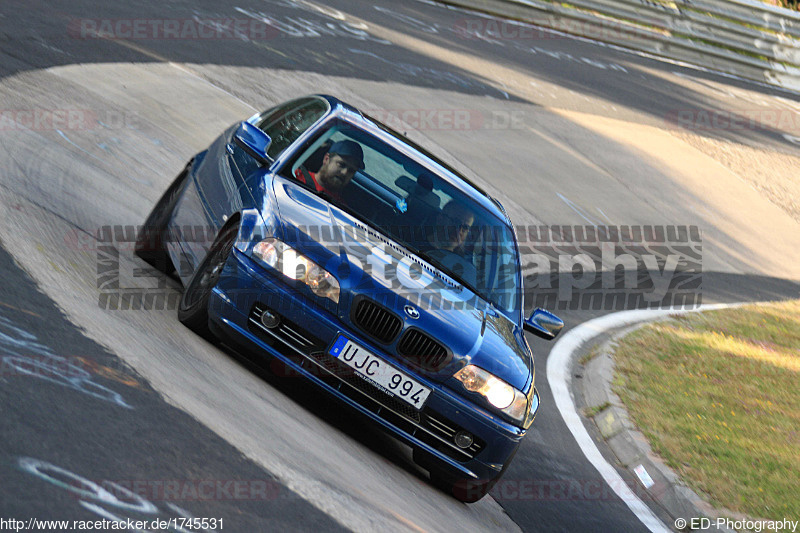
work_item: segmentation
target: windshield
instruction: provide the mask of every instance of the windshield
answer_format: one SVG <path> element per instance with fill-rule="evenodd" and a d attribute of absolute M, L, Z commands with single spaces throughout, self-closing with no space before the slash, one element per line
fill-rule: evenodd
<path fill-rule="evenodd" d="M 337 122 L 306 146 L 284 172 L 286 176 L 297 180 L 397 242 L 499 309 L 508 313 L 515 312 L 520 304 L 519 283 L 519 267 L 516 245 L 512 229 L 494 214 L 418 162 L 375 137 L 349 124 Z"/>

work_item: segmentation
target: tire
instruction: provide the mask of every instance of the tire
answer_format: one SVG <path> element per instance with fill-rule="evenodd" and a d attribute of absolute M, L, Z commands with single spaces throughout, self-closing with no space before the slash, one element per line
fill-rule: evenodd
<path fill-rule="evenodd" d="M 212 289 L 216 286 L 223 268 L 231 252 L 238 234 L 238 220 L 237 223 L 230 223 L 221 230 L 204 259 L 196 270 L 186 286 L 178 307 L 178 318 L 181 323 L 213 343 L 215 337 L 208 326 L 208 304 Z"/>
<path fill-rule="evenodd" d="M 176 270 L 164 245 L 167 227 L 189 172 L 191 165 L 191 160 L 165 192 L 156 204 L 144 223 L 137 236 L 134 252 L 139 257 L 157 269 L 168 274 L 172 274 Z"/>

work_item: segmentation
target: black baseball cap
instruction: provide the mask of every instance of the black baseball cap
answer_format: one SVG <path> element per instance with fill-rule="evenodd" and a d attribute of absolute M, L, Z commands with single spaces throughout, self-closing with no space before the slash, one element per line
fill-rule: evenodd
<path fill-rule="evenodd" d="M 343 140 L 334 143 L 327 152 L 339 155 L 343 157 L 349 157 L 355 160 L 359 169 L 364 169 L 363 155 L 363 151 L 361 147 L 357 142 L 350 140 Z"/>

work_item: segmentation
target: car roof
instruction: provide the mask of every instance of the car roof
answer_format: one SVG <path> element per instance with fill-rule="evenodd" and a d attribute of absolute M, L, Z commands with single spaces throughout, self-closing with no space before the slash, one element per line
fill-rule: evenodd
<path fill-rule="evenodd" d="M 324 99 L 330 104 L 331 109 L 329 116 L 333 115 L 352 123 L 380 139 L 411 158 L 418 161 L 450 185 L 469 196 L 487 210 L 511 226 L 511 221 L 502 205 L 485 191 L 440 159 L 392 128 L 365 114 L 353 106 L 335 97 L 325 94 L 318 94 L 313 95 Z"/>

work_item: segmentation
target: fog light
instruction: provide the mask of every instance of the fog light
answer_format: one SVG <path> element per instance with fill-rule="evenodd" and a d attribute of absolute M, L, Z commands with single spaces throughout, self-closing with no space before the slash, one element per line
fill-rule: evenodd
<path fill-rule="evenodd" d="M 464 449 L 468 448 L 472 445 L 473 441 L 473 436 L 469 433 L 465 431 L 461 430 L 455 435 L 454 440 L 456 445 L 460 448 Z"/>
<path fill-rule="evenodd" d="M 274 328 L 278 326 L 280 322 L 280 316 L 276 313 L 269 309 L 265 309 L 261 316 L 261 322 L 266 328 L 270 329 Z"/>

